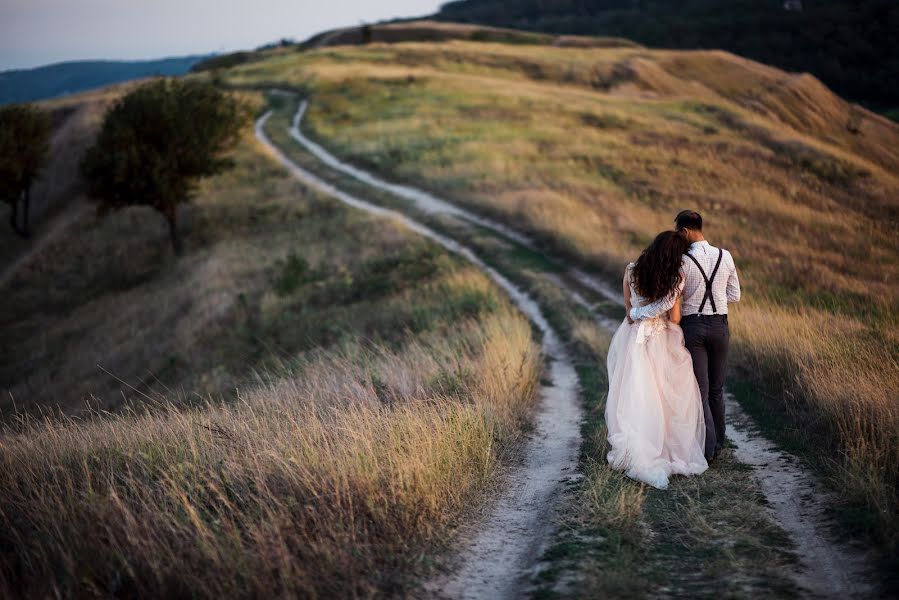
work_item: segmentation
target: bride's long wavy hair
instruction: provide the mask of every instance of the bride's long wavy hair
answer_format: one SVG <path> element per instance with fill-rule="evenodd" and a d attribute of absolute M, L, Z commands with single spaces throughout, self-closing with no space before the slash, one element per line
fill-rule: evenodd
<path fill-rule="evenodd" d="M 652 242 L 641 254 L 637 260 L 633 269 L 633 275 L 636 290 L 644 297 L 652 301 L 665 297 L 677 286 L 680 276 L 680 269 L 683 256 L 689 248 L 689 242 L 684 234 L 678 231 L 664 231 L 656 236 Z"/>

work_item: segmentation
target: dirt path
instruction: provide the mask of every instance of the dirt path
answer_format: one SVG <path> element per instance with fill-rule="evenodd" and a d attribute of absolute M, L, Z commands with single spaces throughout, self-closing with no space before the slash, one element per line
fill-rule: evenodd
<path fill-rule="evenodd" d="M 834 540 L 825 511 L 831 496 L 801 464 L 796 457 L 778 449 L 761 435 L 755 425 L 731 396 L 727 398 L 729 437 L 738 446 L 735 453 L 738 460 L 754 467 L 754 475 L 768 502 L 768 507 L 774 519 L 791 538 L 800 566 L 792 575 L 798 584 L 809 596 L 840 598 L 869 595 L 872 591 L 863 555 Z M 533 250 L 537 250 L 535 242 L 530 238 L 502 224 L 473 213 L 427 192 L 408 186 L 391 183 L 342 161 L 304 135 L 299 128 L 308 105 L 303 100 L 296 114 L 290 132 L 292 137 L 325 164 L 366 184 L 410 201 L 417 209 L 425 212 L 451 215 L 481 226 Z M 582 293 L 566 281 L 573 280 L 583 287 L 617 303 L 622 303 L 620 291 L 584 271 L 575 268 L 567 270 L 567 277 L 555 276 L 553 281 L 574 299 L 592 312 L 601 326 L 613 331 L 620 323 L 599 314 Z M 504 547 L 488 537 L 482 544 L 476 544 L 470 549 L 471 559 L 461 570 L 470 580 L 458 579 L 461 585 L 450 585 L 445 588 L 450 594 L 461 597 L 484 597 L 479 590 L 465 587 L 466 581 L 477 581 L 483 585 L 476 561 L 487 550 Z M 506 537 L 516 524 L 502 522 L 502 515 L 493 515 L 488 529 L 499 529 Z M 537 537 L 544 535 L 541 528 L 533 532 Z M 513 534 L 521 537 L 520 530 Z"/>
<path fill-rule="evenodd" d="M 846 598 L 870 596 L 874 591 L 866 572 L 865 558 L 861 553 L 834 543 L 828 529 L 827 507 L 831 502 L 831 494 L 819 484 L 794 456 L 783 451 L 754 431 L 758 430 L 732 396 L 728 394 L 726 400 L 728 435 L 736 445 L 735 455 L 739 461 L 754 467 L 756 478 L 778 523 L 786 530 L 797 545 L 796 551 L 803 569 L 794 574 L 797 583 L 816 597 Z"/>
<path fill-rule="evenodd" d="M 457 241 L 441 234 L 399 212 L 387 209 L 346 193 L 298 166 L 270 142 L 263 129 L 272 112 L 268 112 L 256 122 L 256 136 L 295 177 L 310 187 L 372 214 L 401 221 L 406 227 L 435 241 L 450 251 L 466 258 L 482 270 L 507 292 L 512 300 L 542 332 L 542 351 L 551 361 L 548 385 L 541 385 L 532 434 L 525 445 L 520 461 L 506 474 L 502 491 L 476 529 L 470 528 L 458 569 L 430 583 L 430 592 L 454 597 L 513 598 L 520 595 L 543 548 L 553 530 L 554 518 L 564 485 L 577 466 L 582 415 L 578 398 L 577 379 L 574 367 L 557 333 L 548 323 L 536 302 L 527 294 Z"/>
<path fill-rule="evenodd" d="M 580 444 L 579 424 L 582 416 L 577 399 L 578 380 L 574 368 L 556 339 L 549 344 L 544 343 L 543 350 L 555 357 L 550 368 L 552 386 L 542 386 L 540 404 L 535 420 L 536 433 L 529 439 L 523 459 L 504 480 L 503 492 L 486 515 L 463 530 L 459 566 L 450 573 L 430 581 L 426 586 L 429 595 L 453 598 L 518 598 L 528 588 L 535 564 L 542 555 L 556 527 L 556 512 L 564 485 L 575 478 Z"/>

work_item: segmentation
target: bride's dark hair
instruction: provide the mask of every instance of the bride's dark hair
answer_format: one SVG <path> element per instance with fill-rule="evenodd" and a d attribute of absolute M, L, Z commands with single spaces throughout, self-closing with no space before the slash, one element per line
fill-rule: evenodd
<path fill-rule="evenodd" d="M 676 231 L 664 231 L 656 236 L 652 243 L 643 251 L 637 260 L 633 269 L 633 275 L 636 290 L 644 297 L 651 301 L 667 296 L 678 284 L 682 259 L 689 247 L 689 242 L 683 233 Z"/>

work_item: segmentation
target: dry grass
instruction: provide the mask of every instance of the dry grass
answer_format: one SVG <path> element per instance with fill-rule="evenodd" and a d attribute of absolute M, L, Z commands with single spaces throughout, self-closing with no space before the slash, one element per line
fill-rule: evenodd
<path fill-rule="evenodd" d="M 896 487 L 899 476 L 899 408 L 896 394 L 899 389 L 899 359 L 896 352 L 895 329 L 873 332 L 855 319 L 838 318 L 824 310 L 777 307 L 760 307 L 753 303 L 741 309 L 733 331 L 743 342 L 737 347 L 741 369 L 757 375 L 777 403 L 783 403 L 795 422 L 812 434 L 819 436 L 819 442 L 838 449 L 837 453 L 827 452 L 838 488 L 850 503 L 869 508 L 873 522 L 884 528 L 875 531 L 875 536 L 885 544 L 896 543 Z"/>
<path fill-rule="evenodd" d="M 796 76 L 721 52 L 673 52 L 630 48 L 586 49 L 454 41 L 440 44 L 412 43 L 328 48 L 275 58 L 231 71 L 225 78 L 238 85 L 272 81 L 306 88 L 312 94 L 307 129 L 341 156 L 398 180 L 411 181 L 511 223 L 541 239 L 550 250 L 618 279 L 622 267 L 683 207 L 703 212 L 711 241 L 734 251 L 744 284 L 746 301 L 734 311 L 736 366 L 765 389 L 774 408 L 788 407 L 812 447 L 821 448 L 845 498 L 859 501 L 875 518 L 870 531 L 890 548 L 897 540 L 896 495 L 899 435 L 896 310 L 899 299 L 899 202 L 899 126 L 838 98 L 809 75 Z"/>
<path fill-rule="evenodd" d="M 0 579 L 4 594 L 55 595 L 93 594 L 216 597 L 271 595 L 313 597 L 370 596 L 399 586 L 420 551 L 443 541 L 446 529 L 485 487 L 501 450 L 507 447 L 533 402 L 540 369 L 539 355 L 527 322 L 508 307 L 483 320 L 460 323 L 452 336 L 427 336 L 410 342 L 401 353 L 382 346 L 351 346 L 339 352 L 321 352 L 306 361 L 293 378 L 280 380 L 246 393 L 233 405 L 212 405 L 187 411 L 159 405 L 114 417 L 30 425 L 21 432 L 0 436 L 0 517 L 3 548 Z"/>

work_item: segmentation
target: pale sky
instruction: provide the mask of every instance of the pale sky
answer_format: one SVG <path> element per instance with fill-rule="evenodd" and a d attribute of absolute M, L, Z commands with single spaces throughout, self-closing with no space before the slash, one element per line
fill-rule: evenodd
<path fill-rule="evenodd" d="M 443 0 L 0 0 L 0 69 L 25 68 L 63 61 L 86 59 L 143 59 L 248 49 L 286 37 L 300 41 L 322 30 L 391 18 L 427 15 L 435 12 Z"/>

